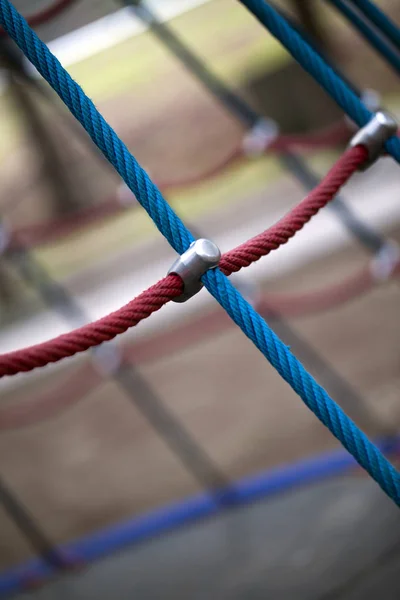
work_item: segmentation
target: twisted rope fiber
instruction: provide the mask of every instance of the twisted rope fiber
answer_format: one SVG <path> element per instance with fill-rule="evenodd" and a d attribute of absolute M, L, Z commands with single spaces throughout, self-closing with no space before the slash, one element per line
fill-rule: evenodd
<path fill-rule="evenodd" d="M 387 36 L 398 49 L 400 49 L 400 29 L 377 5 L 369 0 L 349 0 L 372 21 L 376 26 L 379 29 Z"/>
<path fill-rule="evenodd" d="M 111 339 L 132 327 L 181 293 L 183 288 L 183 282 L 179 276 L 168 276 L 133 300 L 125 307 L 97 321 L 58 337 L 25 349 L 0 355 L 0 376 L 16 374 L 21 371 L 26 372 L 84 351 Z M 358 146 L 348 150 L 337 162 L 315 189 L 297 206 L 273 226 L 237 248 L 223 255 L 219 265 L 226 276 L 249 265 L 285 243 L 292 237 L 323 207 L 332 200 L 337 191 L 350 177 L 368 156 L 364 147 Z"/>
<path fill-rule="evenodd" d="M 317 383 L 285 345 L 281 341 L 269 327 L 259 314 L 244 299 L 218 269 L 207 272 L 202 279 L 205 286 L 247 336 L 251 340 L 283 378 L 298 394 L 306 405 L 354 457 L 357 461 L 395 502 L 400 507 L 400 475 L 391 464 L 387 461 L 367 437 Z"/>
<path fill-rule="evenodd" d="M 325 90 L 360 128 L 370 121 L 373 115 L 365 106 L 355 93 L 329 65 L 323 59 L 277 11 L 264 0 L 239 0 L 269 31 L 272 35 L 278 39 L 295 59 Z M 393 137 L 384 144 L 386 149 L 400 164 L 400 139 Z"/>
<path fill-rule="evenodd" d="M 7 375 L 14 375 L 20 372 L 26 372 L 84 351 L 114 338 L 158 310 L 169 301 L 183 292 L 183 286 L 181 278 L 176 275 L 168 275 L 119 310 L 94 322 L 59 336 L 54 339 L 23 349 L 1 355 L 0 360 L 0 377 Z"/>
<path fill-rule="evenodd" d="M 203 280 L 206 286 L 235 321 L 301 397 L 305 403 L 342 443 L 396 504 L 400 506 L 400 476 L 389 462 L 314 380 L 262 319 L 234 288 L 220 270 L 216 269 L 205 274 Z M 69 107 L 72 112 L 86 127 L 94 141 L 114 166 L 177 252 L 182 253 L 194 238 L 170 207 L 148 177 L 82 91 L 61 66 L 57 60 L 29 27 L 24 19 L 7 0 L 0 0 L 0 20 L 5 28 Z"/>
<path fill-rule="evenodd" d="M 45 394 L 41 393 L 23 404 L 11 405 L 0 408 L 0 431 L 12 430 L 30 426 L 56 416 L 80 402 L 102 382 L 100 373 L 90 364 L 84 364 L 74 375 L 68 375 L 68 388 L 63 381 Z M 323 289 L 289 296 L 285 294 L 266 294 L 257 302 L 256 307 L 259 313 L 265 316 L 273 313 L 279 316 L 298 317 L 330 309 L 348 302 L 373 289 L 373 280 L 370 269 L 366 267 L 339 284 L 335 284 Z M 190 322 L 158 335 L 123 348 L 123 356 L 127 361 L 132 360 L 136 364 L 151 364 L 164 357 L 166 352 L 170 356 L 210 337 L 218 335 L 235 325 L 228 315 L 221 315 L 219 310 L 213 310 Z M 400 276 L 400 263 L 395 274 Z"/>
<path fill-rule="evenodd" d="M 252 264 L 287 242 L 322 208 L 332 201 L 339 190 L 350 177 L 368 157 L 368 152 L 362 145 L 348 150 L 343 154 L 324 178 L 311 192 L 308 196 L 274 225 L 265 231 L 225 254 L 220 261 L 220 268 L 223 273 L 228 275 Z"/>
<path fill-rule="evenodd" d="M 30 27 L 22 16 L 8 0 L 0 0 L 0 23 L 32 63 L 65 103 L 71 112 L 83 126 L 93 141 L 107 159 L 114 167 L 149 215 L 161 233 L 165 236 L 172 247 L 180 254 L 184 252 L 194 240 L 193 236 L 163 198 L 161 193 L 138 163 L 125 145 L 98 111 L 93 103 L 85 94 L 82 89 L 70 76 L 58 60 Z"/>
<path fill-rule="evenodd" d="M 400 55 L 386 39 L 382 37 L 368 21 L 361 17 L 354 8 L 341 0 L 328 0 L 328 2 L 346 18 L 359 32 L 393 68 L 396 72 L 400 73 Z"/>

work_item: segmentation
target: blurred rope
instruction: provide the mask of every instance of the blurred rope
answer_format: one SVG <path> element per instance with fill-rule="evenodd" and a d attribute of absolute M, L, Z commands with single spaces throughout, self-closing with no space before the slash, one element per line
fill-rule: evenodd
<path fill-rule="evenodd" d="M 400 74 L 400 54 L 374 27 L 369 24 L 367 20 L 354 9 L 350 4 L 343 0 L 327 0 L 330 4 L 344 16 L 359 32 L 377 51 L 388 63 L 393 68 L 396 73 Z"/>
<path fill-rule="evenodd" d="M 55 0 L 51 5 L 37 12 L 26 17 L 28 23 L 31 27 L 35 27 L 43 24 L 59 16 L 67 9 L 78 3 L 79 0 Z M 0 29 L 0 35 L 4 36 L 8 34 L 2 29 Z"/>
<path fill-rule="evenodd" d="M 341 78 L 290 24 L 265 0 L 239 0 L 269 31 L 272 35 L 278 39 L 290 53 L 301 65 L 327 92 L 357 125 L 361 127 L 367 124 L 371 119 L 373 115 L 369 109 L 365 106 L 354 92 L 346 84 Z M 386 151 L 400 163 L 400 139 L 394 136 L 385 143 Z"/>
<path fill-rule="evenodd" d="M 137 409 L 142 413 L 153 428 L 161 437 L 197 481 L 211 491 L 227 487 L 228 480 L 221 470 L 207 454 L 205 450 L 195 441 L 179 420 L 163 403 L 132 362 L 127 363 L 116 348 L 110 348 L 111 353 L 104 357 L 105 365 L 103 374 L 116 382 L 129 398 Z M 89 321 L 88 317 L 82 309 L 70 295 L 65 288 L 53 280 L 35 257 L 21 246 L 11 248 L 5 253 L 5 257 L 14 265 L 27 283 L 35 288 L 47 305 L 57 312 L 72 326 L 81 325 Z M 101 370 L 103 346 L 94 350 L 94 359 Z M 181 294 L 181 286 L 177 285 L 178 291 Z M 96 362 L 97 357 L 101 362 Z"/>
<path fill-rule="evenodd" d="M 375 3 L 370 0 L 350 0 L 365 16 L 369 18 L 371 22 L 387 36 L 395 46 L 400 50 L 400 29 Z"/>
<path fill-rule="evenodd" d="M 124 4 L 132 7 L 135 13 L 140 18 L 149 26 L 151 30 L 166 46 L 203 84 L 245 127 L 253 127 L 262 122 L 264 117 L 257 113 L 242 99 L 236 103 L 234 111 L 230 102 L 225 102 L 225 96 L 218 93 L 213 85 L 208 85 L 209 77 L 215 78 L 202 62 L 202 70 L 193 69 L 191 65 L 199 60 L 194 53 L 181 42 L 176 34 L 170 29 L 168 25 L 160 22 L 155 14 L 148 8 L 143 0 L 123 0 Z M 344 225 L 360 242 L 373 252 L 379 250 L 385 242 L 384 238 L 376 231 L 361 221 L 346 204 L 342 199 L 338 197 L 332 207 Z M 312 190 L 319 182 L 317 177 L 303 160 L 289 147 L 282 147 L 278 155 L 278 160 L 307 191 Z M 274 148 L 274 139 L 273 138 L 267 148 Z M 252 123 L 247 117 L 248 113 L 252 113 Z M 245 107 L 244 111 L 238 110 L 238 106 Z M 230 95 L 235 94 L 230 89 Z"/>

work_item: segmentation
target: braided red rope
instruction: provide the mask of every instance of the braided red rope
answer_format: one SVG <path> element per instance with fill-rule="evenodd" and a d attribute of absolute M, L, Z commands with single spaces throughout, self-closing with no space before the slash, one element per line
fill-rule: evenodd
<path fill-rule="evenodd" d="M 28 24 L 32 27 L 36 27 L 45 23 L 51 20 L 59 15 L 63 12 L 68 8 L 80 0 L 57 0 L 46 8 L 31 15 L 26 17 Z M 0 32 L 0 36 L 6 36 L 8 35 L 1 27 Z"/>
<path fill-rule="evenodd" d="M 4 354 L 0 356 L 0 377 L 29 371 L 77 354 L 102 343 L 110 340 L 134 326 L 158 310 L 165 304 L 183 292 L 183 283 L 179 276 L 173 274 L 165 277 L 122 308 L 96 321 L 40 344 Z"/>
<path fill-rule="evenodd" d="M 110 340 L 134 326 L 177 296 L 183 292 L 183 283 L 179 276 L 169 275 L 141 294 L 124 307 L 97 321 L 48 341 L 20 350 L 0 355 L 0 377 L 28 371 L 73 355 Z M 359 146 L 347 150 L 316 188 L 300 203 L 284 217 L 269 229 L 222 256 L 220 267 L 225 274 L 229 274 L 251 264 L 288 241 L 292 237 L 323 207 L 332 200 L 340 188 L 367 158 L 368 154 L 364 147 Z"/>
<path fill-rule="evenodd" d="M 68 375 L 68 386 L 65 386 L 65 381 L 46 391 L 17 404 L 13 404 L 0 408 L 0 432 L 13 430 L 30 426 L 50 419 L 75 406 L 104 381 L 99 371 L 90 363 L 85 363 L 72 375 Z M 297 294 L 265 294 L 257 301 L 256 309 L 265 316 L 274 315 L 294 317 L 313 315 L 342 305 L 373 289 L 376 283 L 372 275 L 370 267 L 363 267 L 360 271 L 349 276 L 343 281 L 325 288 Z M 212 310 L 187 323 L 180 324 L 164 332 L 122 348 L 122 357 L 139 365 L 151 363 L 165 356 L 167 351 L 169 357 L 184 349 L 230 329 L 234 322 L 225 314 L 218 310 Z M 400 276 L 400 263 L 392 275 Z"/>
<path fill-rule="evenodd" d="M 267 230 L 251 239 L 234 249 L 224 254 L 219 265 L 222 272 L 228 275 L 252 264 L 287 242 L 322 208 L 330 202 L 350 177 L 368 157 L 368 151 L 362 145 L 349 149 L 343 154 L 320 183 L 308 194 L 306 198 L 274 225 Z"/>

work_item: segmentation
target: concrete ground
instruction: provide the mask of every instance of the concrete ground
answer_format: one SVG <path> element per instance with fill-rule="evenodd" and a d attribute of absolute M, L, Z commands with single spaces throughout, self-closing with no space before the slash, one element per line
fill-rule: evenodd
<path fill-rule="evenodd" d="M 400 595 L 400 520 L 397 508 L 383 496 L 372 482 L 354 477 L 347 477 L 302 489 L 280 497 L 235 510 L 129 549 L 87 567 L 82 572 L 53 581 L 44 589 L 17 597 L 32 600 L 95 600 L 115 598 L 119 600 L 191 599 L 200 600 L 258 600 L 269 598 L 280 600 L 397 600 Z"/>

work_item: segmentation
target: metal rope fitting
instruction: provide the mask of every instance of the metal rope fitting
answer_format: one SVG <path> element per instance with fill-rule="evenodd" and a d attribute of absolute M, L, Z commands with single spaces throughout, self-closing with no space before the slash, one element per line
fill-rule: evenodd
<path fill-rule="evenodd" d="M 201 238 L 193 242 L 189 247 L 173 264 L 167 274 L 173 273 L 178 275 L 182 278 L 184 285 L 184 290 L 181 295 L 173 299 L 174 302 L 182 303 L 186 301 L 201 290 L 203 286 L 201 280 L 201 276 L 209 270 L 218 266 L 221 257 L 221 253 L 217 245 L 210 240 Z"/>
<path fill-rule="evenodd" d="M 368 158 L 359 169 L 364 171 L 375 162 L 383 152 L 385 143 L 388 139 L 396 134 L 398 129 L 398 125 L 395 119 L 387 112 L 380 111 L 375 114 L 371 120 L 354 135 L 349 144 L 350 148 L 359 145 L 363 145 L 368 151 Z"/>
<path fill-rule="evenodd" d="M 277 124 L 274 120 L 267 118 L 260 118 L 245 136 L 242 142 L 242 149 L 245 154 L 250 157 L 257 157 L 263 154 L 279 135 L 279 128 Z"/>

